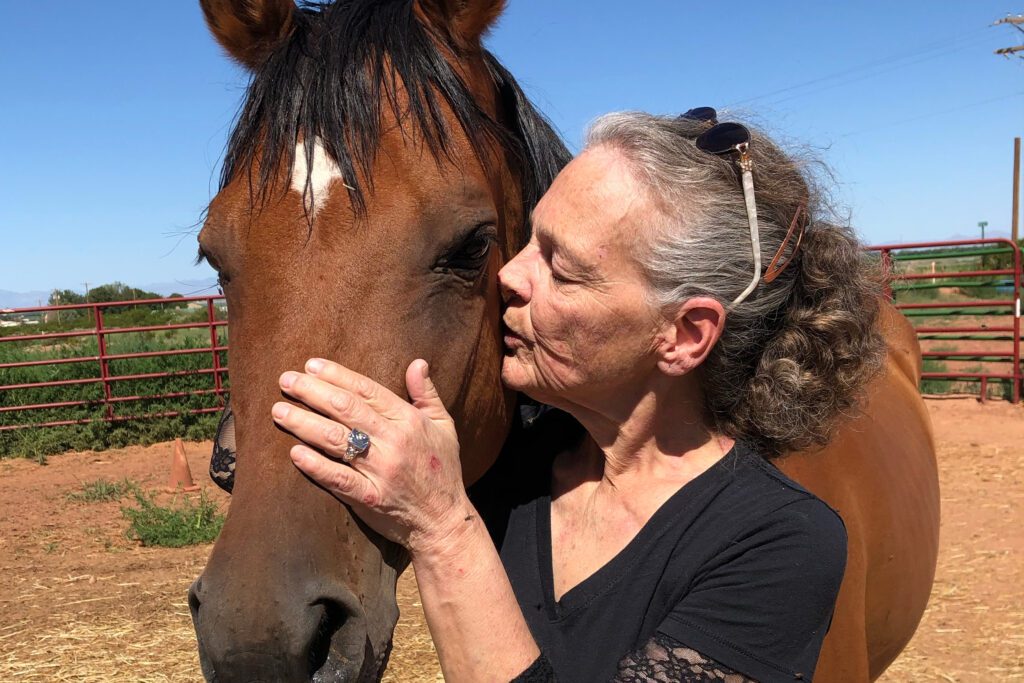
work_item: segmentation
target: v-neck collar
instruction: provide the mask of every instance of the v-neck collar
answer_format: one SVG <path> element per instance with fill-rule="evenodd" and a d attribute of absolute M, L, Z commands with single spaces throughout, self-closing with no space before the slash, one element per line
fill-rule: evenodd
<path fill-rule="evenodd" d="M 685 484 L 664 502 L 625 547 L 593 573 L 571 588 L 557 601 L 554 596 L 551 521 L 551 491 L 537 499 L 535 513 L 538 567 L 547 616 L 552 621 L 563 619 L 579 608 L 585 607 L 628 575 L 633 566 L 646 556 L 645 549 L 665 532 L 676 518 L 690 509 L 700 492 L 724 482 L 734 468 L 741 447 L 738 441 L 721 459 L 699 475 Z"/>

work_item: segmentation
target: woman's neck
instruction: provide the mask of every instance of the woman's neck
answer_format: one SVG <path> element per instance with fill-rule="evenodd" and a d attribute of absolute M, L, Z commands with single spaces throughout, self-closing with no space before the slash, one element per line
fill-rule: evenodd
<path fill-rule="evenodd" d="M 654 381 L 633 399 L 615 401 L 603 409 L 599 406 L 569 410 L 586 429 L 595 447 L 581 449 L 573 468 L 586 479 L 594 480 L 600 477 L 602 483 L 618 488 L 631 482 L 641 483 L 652 479 L 670 479 L 684 484 L 716 463 L 732 448 L 733 440 L 715 433 L 707 423 L 703 406 L 703 397 L 696 382 L 677 379 L 672 382 Z"/>

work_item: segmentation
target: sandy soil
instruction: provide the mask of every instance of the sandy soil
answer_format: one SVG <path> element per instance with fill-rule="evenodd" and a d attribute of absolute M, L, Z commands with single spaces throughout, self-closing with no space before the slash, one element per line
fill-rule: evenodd
<path fill-rule="evenodd" d="M 940 470 L 942 517 L 937 575 L 929 606 L 911 644 L 880 680 L 892 683 L 911 681 L 1024 681 L 1024 534 L 1020 529 L 1024 504 L 1024 408 L 993 401 L 983 404 L 971 399 L 937 399 L 928 401 L 937 440 Z"/>
<path fill-rule="evenodd" d="M 45 467 L 26 460 L 0 461 L 0 681 L 194 681 L 200 679 L 186 597 L 187 586 L 201 571 L 210 546 L 175 549 L 144 549 L 126 538 L 120 503 L 80 503 L 66 498 L 88 481 L 130 478 L 151 489 L 161 489 L 169 467 L 171 444 L 80 453 L 51 458 Z M 1018 529 L 1024 491 L 1024 409 L 996 401 L 982 405 L 971 399 L 929 401 L 938 440 L 943 494 L 942 542 L 937 579 L 931 604 L 912 643 L 882 680 L 886 681 L 1024 681 L 1024 534 Z M 440 670 L 423 622 L 413 577 L 407 573 L 398 584 L 402 612 L 387 681 L 436 681 Z M 210 444 L 187 444 L 192 470 L 211 497 L 225 507 L 228 499 L 204 477 Z"/>

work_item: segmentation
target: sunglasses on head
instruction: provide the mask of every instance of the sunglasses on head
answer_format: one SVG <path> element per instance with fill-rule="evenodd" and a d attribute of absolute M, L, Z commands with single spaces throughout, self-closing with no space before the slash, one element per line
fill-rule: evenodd
<path fill-rule="evenodd" d="M 751 134 L 744 125 L 733 122 L 718 122 L 716 109 L 709 107 L 698 107 L 687 111 L 677 118 L 695 121 L 708 126 L 695 140 L 696 147 L 705 152 L 719 156 L 735 155 L 741 172 L 741 179 L 749 225 L 753 262 L 753 278 L 744 291 L 732 302 L 731 306 L 735 306 L 744 301 L 756 288 L 761 281 L 769 283 L 776 279 L 795 259 L 803 237 L 803 224 L 800 219 L 805 210 L 805 204 L 801 203 L 796 212 L 785 237 L 763 276 L 761 272 L 761 258 L 758 219 L 752 172 L 753 161 L 749 153 Z M 783 261 L 783 254 L 798 226 L 797 240 L 788 258 Z"/>

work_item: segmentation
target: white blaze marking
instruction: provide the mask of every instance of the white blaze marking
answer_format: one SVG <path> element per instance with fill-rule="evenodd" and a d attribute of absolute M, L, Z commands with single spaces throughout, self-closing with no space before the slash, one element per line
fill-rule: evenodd
<path fill-rule="evenodd" d="M 301 195 L 306 191 L 307 175 L 309 176 L 310 190 L 312 194 L 312 211 L 313 217 L 325 205 L 328 198 L 331 183 L 335 180 L 343 180 L 342 175 L 338 166 L 328 155 L 324 149 L 319 139 L 315 139 L 314 143 L 312 171 L 308 171 L 305 147 L 302 142 L 297 143 L 291 185 L 292 189 Z"/>

